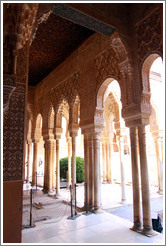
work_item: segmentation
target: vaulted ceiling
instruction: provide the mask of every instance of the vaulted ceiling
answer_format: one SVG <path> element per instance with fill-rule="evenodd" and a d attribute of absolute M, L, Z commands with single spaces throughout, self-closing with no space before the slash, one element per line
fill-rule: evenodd
<path fill-rule="evenodd" d="M 94 33 L 94 32 L 86 28 L 76 24 L 52 13 L 49 17 L 47 21 L 40 24 L 37 31 L 35 38 L 31 45 L 30 51 L 29 70 L 29 85 L 35 85 L 41 81 L 45 77 L 61 63 L 82 43 L 89 37 Z"/>

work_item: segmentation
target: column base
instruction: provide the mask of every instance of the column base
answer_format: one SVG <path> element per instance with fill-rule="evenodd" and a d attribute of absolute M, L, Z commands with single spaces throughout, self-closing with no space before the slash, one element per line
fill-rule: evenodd
<path fill-rule="evenodd" d="M 56 193 L 55 196 L 58 200 L 62 195 L 60 193 Z"/>
<path fill-rule="evenodd" d="M 142 234 L 148 237 L 151 237 L 157 235 L 158 233 L 152 229 L 152 227 L 147 226 L 143 226 Z"/>
<path fill-rule="evenodd" d="M 96 214 L 100 214 L 104 212 L 103 211 L 100 207 L 94 207 L 92 212 Z"/>
<path fill-rule="evenodd" d="M 55 195 L 55 191 L 51 190 L 49 192 L 48 190 L 48 195 L 53 196 Z"/>
<path fill-rule="evenodd" d="M 44 188 L 42 189 L 43 193 L 48 193 L 48 189 L 46 188 Z"/>
<path fill-rule="evenodd" d="M 142 223 L 137 222 L 136 221 L 131 229 L 130 227 L 130 229 L 139 233 L 142 233 L 143 228 L 141 224 Z"/>
<path fill-rule="evenodd" d="M 158 190 L 157 194 L 158 193 L 160 194 L 158 195 L 163 195 L 163 190 Z"/>
<path fill-rule="evenodd" d="M 126 199 L 122 199 L 120 203 L 122 204 L 126 203 Z"/>

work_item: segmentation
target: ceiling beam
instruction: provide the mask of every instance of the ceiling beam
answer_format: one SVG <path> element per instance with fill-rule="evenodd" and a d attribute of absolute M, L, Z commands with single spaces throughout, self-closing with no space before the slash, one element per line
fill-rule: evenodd
<path fill-rule="evenodd" d="M 103 34 L 108 36 L 114 32 L 115 28 L 107 24 L 96 19 L 68 6 L 64 4 L 58 3 L 57 2 L 54 7 L 53 13 L 66 19 L 77 24 L 87 28 L 94 31 L 95 32 Z"/>

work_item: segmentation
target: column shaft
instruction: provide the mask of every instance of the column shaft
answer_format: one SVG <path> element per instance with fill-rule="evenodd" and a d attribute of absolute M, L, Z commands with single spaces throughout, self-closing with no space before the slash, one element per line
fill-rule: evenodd
<path fill-rule="evenodd" d="M 60 171 L 59 156 L 59 139 L 56 139 L 56 194 L 57 196 L 60 192 Z"/>
<path fill-rule="evenodd" d="M 74 136 L 72 136 L 72 186 L 74 191 L 74 186 L 76 182 L 76 137 Z"/>
<path fill-rule="evenodd" d="M 126 200 L 126 196 L 125 185 L 125 175 L 124 160 L 124 149 L 123 138 L 121 135 L 119 138 L 119 146 L 120 160 L 121 176 L 121 180 L 122 196 L 122 202 Z"/>
<path fill-rule="evenodd" d="M 112 183 L 112 176 L 111 163 L 111 144 L 109 141 L 109 171 L 110 183 Z"/>
<path fill-rule="evenodd" d="M 55 190 L 55 140 L 52 140 L 53 144 L 52 142 L 52 189 Z"/>
<path fill-rule="evenodd" d="M 158 138 L 155 138 L 155 144 L 156 154 L 157 164 L 158 178 L 158 182 L 159 192 L 162 192 L 163 190 L 163 169 L 162 165 L 163 167 L 162 158 L 162 150 L 161 145 L 162 145 L 160 141 L 162 141 Z"/>
<path fill-rule="evenodd" d="M 150 208 L 150 196 L 149 185 L 148 166 L 147 162 L 146 143 L 146 139 L 145 126 L 143 125 L 138 127 L 139 146 L 140 154 L 140 166 L 141 178 L 142 196 L 143 214 L 143 227 L 144 225 L 143 233 L 145 233 L 145 234 L 152 229 L 151 213 Z"/>
<path fill-rule="evenodd" d="M 102 142 L 102 153 L 103 167 L 103 183 L 107 182 L 106 181 L 106 153 L 105 149 L 106 151 L 105 146 L 105 142 Z"/>
<path fill-rule="evenodd" d="M 68 138 L 68 189 L 70 187 L 71 183 L 71 138 Z"/>
<path fill-rule="evenodd" d="M 88 136 L 89 142 L 88 140 L 89 152 L 89 178 L 88 193 L 88 203 L 90 208 L 92 209 L 94 205 L 94 170 L 93 166 L 94 162 L 93 144 L 93 139 L 91 135 Z"/>
<path fill-rule="evenodd" d="M 130 130 L 130 137 L 131 151 L 131 155 L 132 173 L 132 177 L 133 195 L 133 212 L 134 224 L 132 229 L 138 231 L 142 230 L 141 229 L 141 221 L 140 198 L 139 179 L 138 159 L 138 153 L 137 142 L 137 138 L 136 127 L 131 127 Z"/>
<path fill-rule="evenodd" d="M 87 187 L 88 189 L 89 181 L 89 169 L 88 171 L 89 167 L 89 156 L 88 141 L 88 135 L 84 135 L 84 206 L 86 203 L 86 184 L 87 182 Z M 88 193 L 88 190 L 87 191 Z"/>
<path fill-rule="evenodd" d="M 38 151 L 38 144 L 39 143 L 35 142 L 33 144 L 33 161 L 32 176 L 32 186 L 36 185 L 36 179 L 37 165 Z"/>
<path fill-rule="evenodd" d="M 110 146 L 109 141 L 107 141 L 106 144 L 106 155 L 107 169 L 107 182 L 110 183 L 111 183 L 111 175 L 110 177 L 111 172 L 110 171 L 111 167 L 110 164 L 111 166 L 110 159 L 110 151 L 109 144 Z"/>
<path fill-rule="evenodd" d="M 101 202 L 101 186 L 100 169 L 100 136 L 96 134 L 96 135 L 93 136 L 94 152 L 94 208 L 95 210 L 100 208 Z"/>
<path fill-rule="evenodd" d="M 27 174 L 26 181 L 29 182 L 29 171 L 30 163 L 31 149 L 32 146 L 31 143 L 28 143 L 27 157 Z"/>

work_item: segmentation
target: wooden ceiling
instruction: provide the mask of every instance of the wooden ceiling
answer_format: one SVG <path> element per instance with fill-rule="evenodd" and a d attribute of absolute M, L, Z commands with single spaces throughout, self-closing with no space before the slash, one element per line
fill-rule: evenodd
<path fill-rule="evenodd" d="M 89 37 L 95 33 L 90 30 L 79 25 L 73 23 L 67 20 L 52 13 L 49 17 L 47 21 L 40 24 L 37 31 L 36 36 L 31 45 L 30 51 L 29 70 L 29 84 L 34 86 L 37 84 L 52 71 L 61 63 L 76 49 Z"/>

